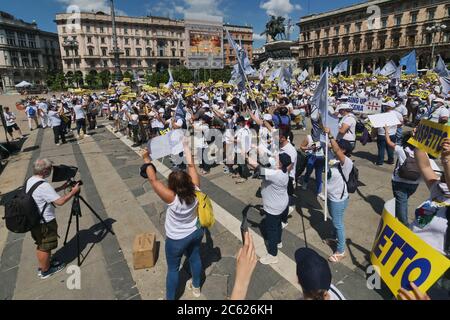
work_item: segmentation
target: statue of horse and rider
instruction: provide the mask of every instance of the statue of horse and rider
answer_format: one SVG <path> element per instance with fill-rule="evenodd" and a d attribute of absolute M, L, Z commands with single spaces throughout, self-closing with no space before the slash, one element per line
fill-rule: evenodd
<path fill-rule="evenodd" d="M 279 16 L 280 17 L 271 16 L 271 20 L 266 23 L 266 28 L 264 32 L 260 34 L 262 35 L 266 35 L 270 36 L 273 40 L 277 40 L 277 38 L 279 35 L 281 39 L 286 39 L 285 24 L 284 25 L 285 19 L 286 18 Z"/>

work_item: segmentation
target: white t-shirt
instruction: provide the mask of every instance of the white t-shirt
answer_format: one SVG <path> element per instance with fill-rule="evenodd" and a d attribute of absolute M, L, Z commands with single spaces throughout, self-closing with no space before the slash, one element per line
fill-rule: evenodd
<path fill-rule="evenodd" d="M 48 112 L 48 115 L 52 129 L 54 127 L 60 126 L 61 124 L 61 119 L 57 111 L 52 110 Z"/>
<path fill-rule="evenodd" d="M 28 192 L 34 184 L 40 181 L 45 181 L 33 192 L 32 196 L 36 203 L 41 213 L 44 207 L 47 202 L 48 204 L 43 215 L 46 222 L 49 222 L 55 219 L 55 208 L 51 203 L 57 200 L 61 197 L 55 190 L 46 180 L 36 176 L 31 176 L 33 177 L 29 178 L 26 184 L 26 192 Z M 45 223 L 42 220 L 41 223 Z"/>
<path fill-rule="evenodd" d="M 296 175 L 297 154 L 297 150 L 295 148 L 291 143 L 287 143 L 284 147 L 280 148 L 280 153 L 285 153 L 289 155 L 291 159 L 292 165 L 293 163 L 292 168 L 289 174 L 290 177 L 295 179 Z"/>
<path fill-rule="evenodd" d="M 438 108 L 431 114 L 431 118 L 428 120 L 438 123 L 440 118 L 444 117 L 448 117 L 450 116 L 450 112 L 449 111 L 445 106 L 442 106 Z"/>
<path fill-rule="evenodd" d="M 399 106 L 394 109 L 394 111 L 395 111 L 401 114 L 403 118 L 404 117 L 407 117 L 408 113 L 408 111 L 405 105 L 404 104 L 400 104 Z"/>
<path fill-rule="evenodd" d="M 153 128 L 157 128 L 164 129 L 164 125 L 159 119 L 155 118 L 154 117 L 151 121 L 151 127 Z"/>
<path fill-rule="evenodd" d="M 197 230 L 197 216 L 196 212 L 198 203 L 198 199 L 195 199 L 194 204 L 188 205 L 180 200 L 176 194 L 174 201 L 170 204 L 169 204 L 166 212 L 165 229 L 167 237 L 173 240 L 178 240 L 183 239 L 191 234 Z"/>
<path fill-rule="evenodd" d="M 438 208 L 434 214 L 428 216 L 429 221 L 420 225 L 419 221 L 421 216 L 423 218 L 425 215 L 420 216 L 420 209 L 416 209 L 416 216 L 414 222 L 410 224 L 410 229 L 424 241 L 444 255 L 444 249 L 447 227 L 447 221 L 446 214 L 447 206 L 450 206 L 450 198 L 445 197 L 443 192 L 439 189 L 439 183 L 437 182 L 430 188 L 430 200 L 433 200 L 437 202 L 441 202 L 446 205 Z M 426 202 L 419 207 L 422 208 Z M 445 182 L 444 187 L 446 188 Z"/>
<path fill-rule="evenodd" d="M 263 178 L 261 186 L 261 191 L 263 206 L 264 211 L 272 215 L 280 215 L 287 207 L 289 203 L 289 197 L 287 191 L 288 186 L 289 178 L 288 174 L 279 169 L 278 170 L 270 169 L 265 169 Z"/>
<path fill-rule="evenodd" d="M 28 118 L 32 118 L 36 117 L 38 113 L 37 108 L 38 107 L 34 106 L 28 105 L 25 110 L 26 114 Z M 29 114 L 30 109 L 34 109 L 34 116 L 31 117 Z"/>
<path fill-rule="evenodd" d="M 344 116 L 339 124 L 339 128 L 341 128 L 345 124 L 349 126 L 345 134 L 341 135 L 339 132 L 338 139 L 341 138 L 344 140 L 351 142 L 355 142 L 356 140 L 356 119 L 354 115 L 350 114 L 345 116 Z"/>
<path fill-rule="evenodd" d="M 48 105 L 45 103 L 39 103 L 38 108 L 39 109 L 43 111 L 45 113 L 49 112 L 48 111 Z"/>
<path fill-rule="evenodd" d="M 75 119 L 77 120 L 81 119 L 85 119 L 85 113 L 83 108 L 82 105 L 75 105 L 73 108 L 75 115 Z"/>
<path fill-rule="evenodd" d="M 16 122 L 16 117 L 14 113 L 12 112 L 5 112 L 3 113 L 5 118 L 6 124 L 8 126 L 13 126 Z"/>
<path fill-rule="evenodd" d="M 330 164 L 331 177 L 328 179 L 327 190 L 328 195 L 328 199 L 335 202 L 340 202 L 346 200 L 348 197 L 348 193 L 346 184 L 340 172 L 339 171 L 338 166 L 340 165 L 346 180 L 348 181 L 351 172 L 353 168 L 353 162 L 347 157 L 346 157 L 343 165 L 340 164 L 340 162 L 336 160 L 332 160 Z"/>
<path fill-rule="evenodd" d="M 386 113 L 397 118 L 400 122 L 401 123 L 403 123 L 403 118 L 401 114 L 394 110 L 391 110 Z M 397 131 L 397 125 L 388 127 L 389 136 L 395 135 Z M 378 135 L 385 136 L 385 131 L 384 127 L 380 127 L 382 128 L 378 128 Z"/>
<path fill-rule="evenodd" d="M 237 130 L 235 137 L 237 140 L 236 149 L 236 153 L 245 153 L 249 152 L 251 148 L 252 136 L 251 131 L 246 127 Z"/>
<path fill-rule="evenodd" d="M 420 178 L 415 181 L 404 179 L 398 176 L 398 171 L 399 169 L 403 164 L 407 157 L 406 152 L 412 158 L 414 158 L 414 151 L 412 150 L 408 147 L 404 148 L 400 146 L 397 145 L 395 148 L 395 154 L 397 155 L 398 161 L 393 173 L 392 178 L 393 181 L 398 182 L 412 184 L 419 184 L 421 180 L 421 178 Z"/>

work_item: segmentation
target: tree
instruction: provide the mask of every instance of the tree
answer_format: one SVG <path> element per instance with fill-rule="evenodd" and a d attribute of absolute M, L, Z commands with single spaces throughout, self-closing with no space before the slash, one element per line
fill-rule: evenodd
<path fill-rule="evenodd" d="M 91 70 L 85 77 L 85 81 L 89 89 L 96 89 L 97 87 L 97 71 L 93 70 Z"/>
<path fill-rule="evenodd" d="M 128 71 L 126 71 L 125 73 L 124 71 L 123 78 L 128 78 L 132 80 L 134 80 L 134 78 L 133 74 Z"/>
<path fill-rule="evenodd" d="M 111 74 L 108 70 L 104 70 L 98 74 L 97 77 L 97 81 L 101 86 L 102 88 L 106 88 L 108 87 L 112 77 L 111 78 Z"/>
<path fill-rule="evenodd" d="M 83 75 L 81 71 L 76 71 L 73 77 L 73 82 L 75 82 L 78 87 L 82 85 L 83 83 Z"/>

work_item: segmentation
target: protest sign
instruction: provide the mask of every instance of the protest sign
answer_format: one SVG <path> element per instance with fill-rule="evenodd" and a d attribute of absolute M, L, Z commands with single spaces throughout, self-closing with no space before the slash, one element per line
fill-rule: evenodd
<path fill-rule="evenodd" d="M 447 270 L 450 266 L 450 260 L 425 242 L 395 218 L 395 198 L 386 203 L 371 254 L 371 262 L 385 283 L 396 297 L 399 289 L 404 288 L 411 291 L 410 282 L 413 282 L 422 292 L 426 292 Z"/>
<path fill-rule="evenodd" d="M 449 136 L 450 130 L 450 126 L 444 124 L 440 124 L 427 120 L 421 120 L 416 130 L 415 136 L 407 142 L 434 157 L 439 157 L 442 150 L 441 144 L 443 140 Z"/>
<path fill-rule="evenodd" d="M 354 112 L 357 113 L 372 114 L 376 114 L 381 113 L 382 109 L 382 100 L 371 97 L 372 98 L 367 98 L 349 97 L 348 102 L 353 109 Z"/>
<path fill-rule="evenodd" d="M 178 129 L 180 130 L 173 130 L 164 135 L 159 136 L 151 139 L 148 143 L 148 147 L 149 153 L 152 159 L 155 160 L 171 155 L 177 155 L 183 151 L 183 144 L 184 130 Z"/>
<path fill-rule="evenodd" d="M 398 118 L 392 115 L 392 113 L 380 113 L 382 114 L 370 115 L 368 116 L 373 128 L 383 128 L 386 124 L 388 127 L 392 126 L 396 126 L 401 124 L 401 123 Z"/>

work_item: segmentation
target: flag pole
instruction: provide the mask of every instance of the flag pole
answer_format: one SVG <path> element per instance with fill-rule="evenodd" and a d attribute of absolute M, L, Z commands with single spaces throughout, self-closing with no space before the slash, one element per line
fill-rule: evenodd
<path fill-rule="evenodd" d="M 325 188 L 324 195 L 325 199 L 324 204 L 324 221 L 327 221 L 328 213 L 328 206 L 327 208 L 328 200 L 328 196 L 327 198 L 328 193 L 328 189 L 327 185 L 328 181 L 328 155 L 329 143 L 328 134 L 326 134 L 326 139 L 325 158 L 325 182 L 324 184 Z"/>

